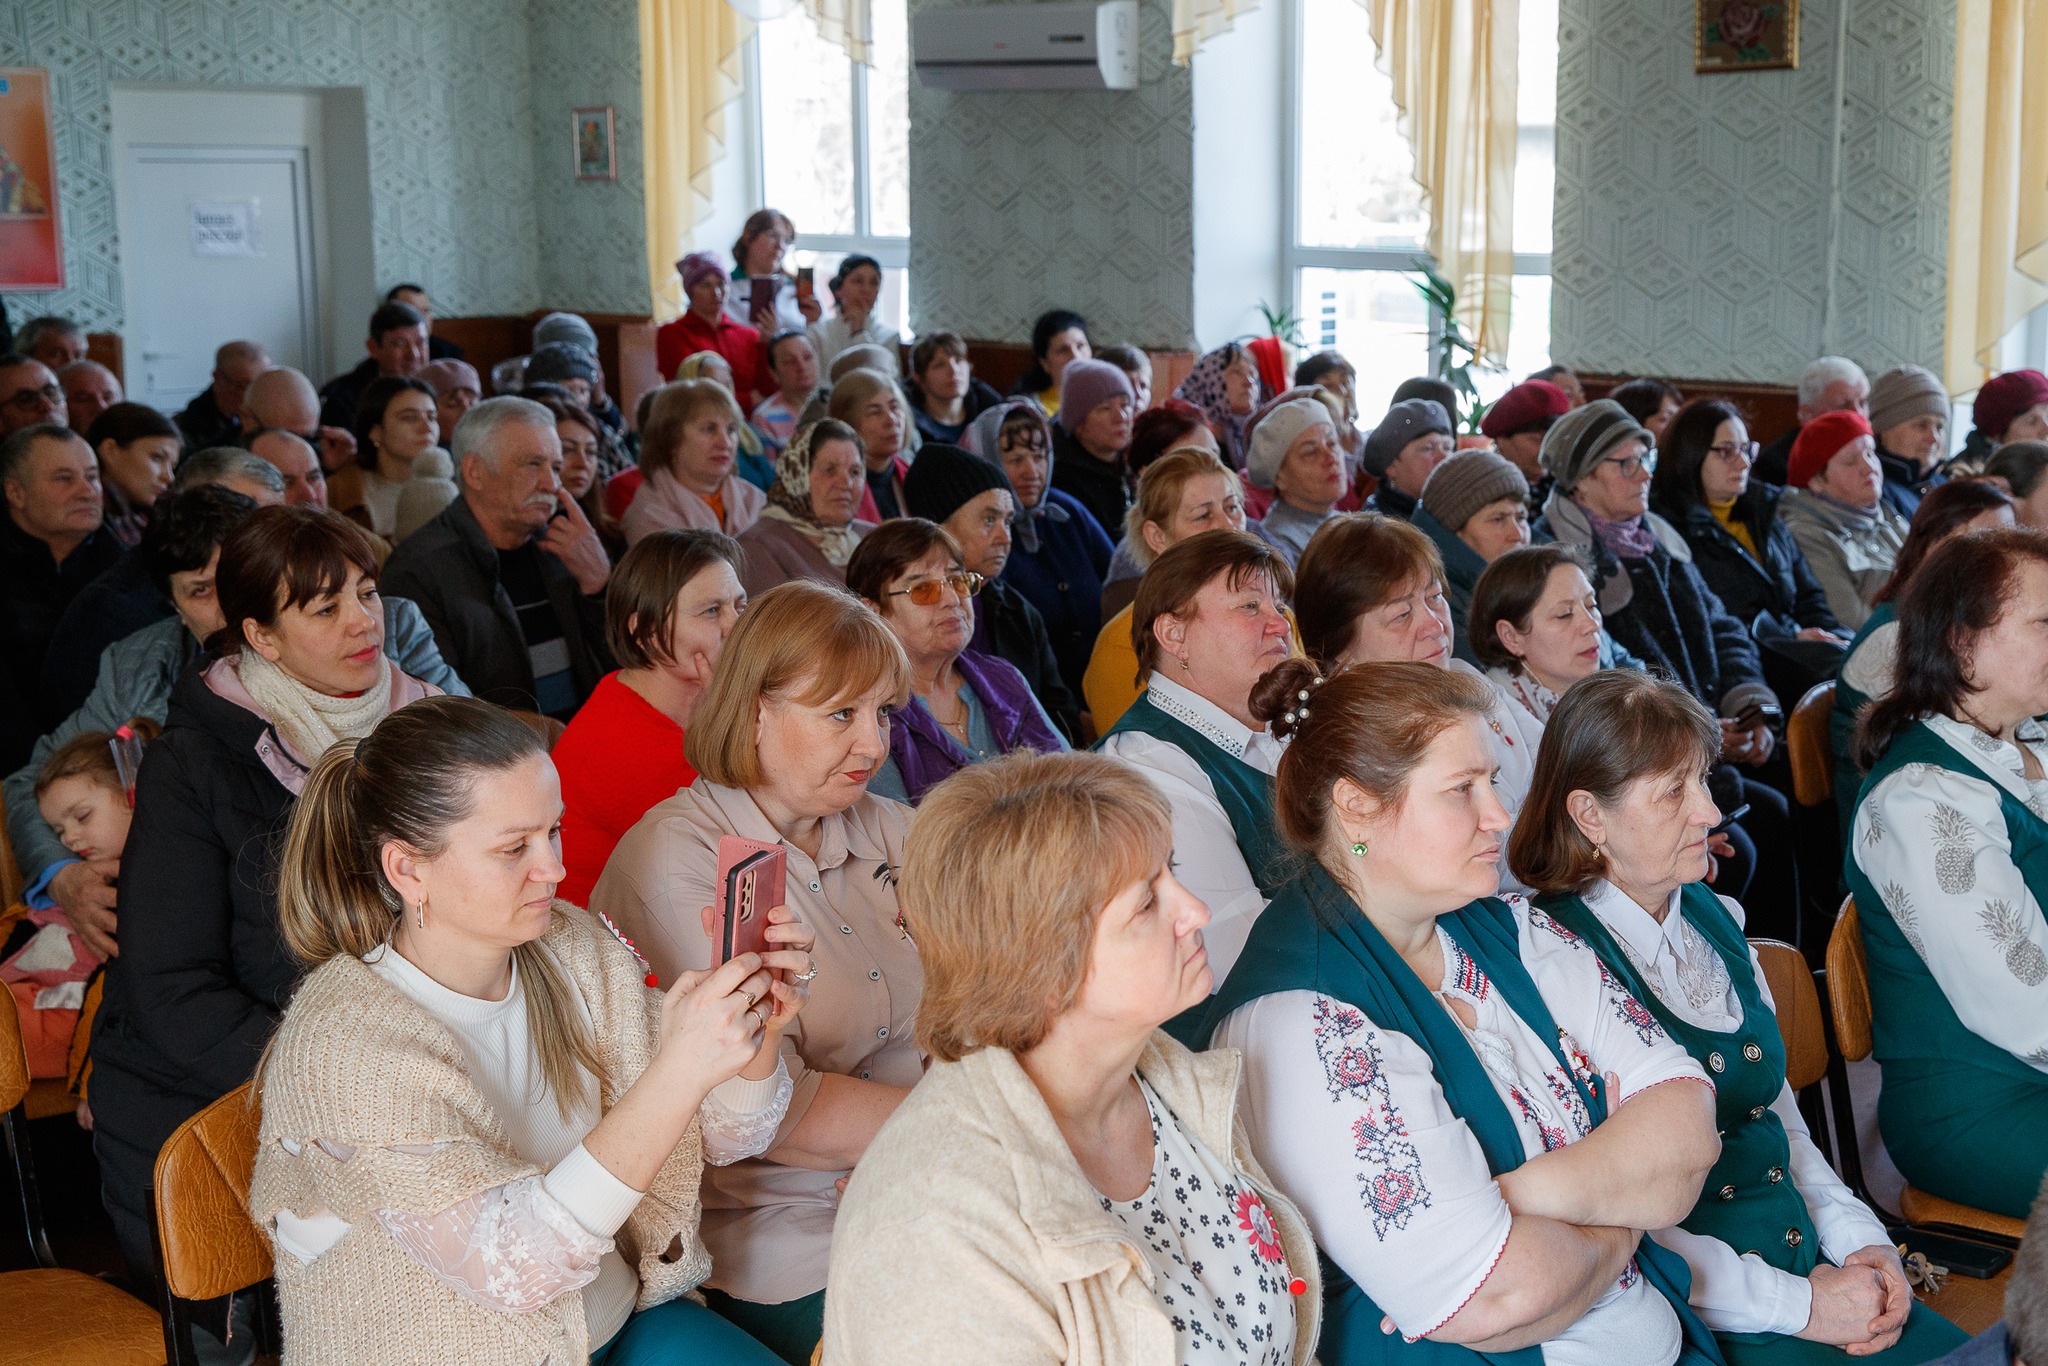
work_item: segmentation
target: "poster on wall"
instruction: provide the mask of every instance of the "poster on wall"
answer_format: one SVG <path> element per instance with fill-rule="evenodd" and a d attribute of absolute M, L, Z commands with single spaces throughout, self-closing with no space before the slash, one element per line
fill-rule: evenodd
<path fill-rule="evenodd" d="M 48 69 L 0 66 L 0 287 L 12 290 L 56 290 L 64 287 Z"/>
<path fill-rule="evenodd" d="M 1703 74 L 1797 68 L 1799 52 L 1799 0 L 1696 0 L 1695 73 Z"/>

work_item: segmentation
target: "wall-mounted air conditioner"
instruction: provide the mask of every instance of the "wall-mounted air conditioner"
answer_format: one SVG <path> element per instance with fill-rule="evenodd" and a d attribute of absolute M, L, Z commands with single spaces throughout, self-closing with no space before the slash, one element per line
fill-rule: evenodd
<path fill-rule="evenodd" d="M 912 17 L 914 66 L 922 83 L 929 88 L 962 91 L 1137 89 L 1138 83 L 1138 9 L 1136 0 L 1083 0 L 1079 3 L 1000 4 L 923 10 Z"/>

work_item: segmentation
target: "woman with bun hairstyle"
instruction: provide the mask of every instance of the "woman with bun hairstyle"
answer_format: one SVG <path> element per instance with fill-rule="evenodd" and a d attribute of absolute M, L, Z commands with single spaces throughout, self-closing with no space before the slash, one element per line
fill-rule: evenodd
<path fill-rule="evenodd" d="M 1323 680 L 1309 662 L 1287 660 L 1259 682 L 1250 709 L 1287 743 L 1276 782 L 1277 823 L 1303 867 L 1272 899 L 1210 1009 L 1212 1043 L 1244 1053 L 1251 1149 L 1312 1226 L 1327 1263 L 1321 1359 L 1328 1366 L 1405 1361 L 1712 1366 L 1723 1356 L 1685 1301 L 1683 1262 L 1642 1234 L 1683 1218 L 1717 1156 L 1712 1089 L 1700 1067 L 1605 969 L 1584 942 L 1520 899 L 1493 899 L 1508 815 L 1493 791 L 1494 762 L 1484 730 L 1492 696 L 1480 680 L 1420 662 L 1360 664 Z"/>

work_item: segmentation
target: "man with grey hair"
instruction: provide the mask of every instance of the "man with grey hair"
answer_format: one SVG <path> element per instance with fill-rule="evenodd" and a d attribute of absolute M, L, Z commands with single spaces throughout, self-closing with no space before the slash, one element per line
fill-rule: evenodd
<path fill-rule="evenodd" d="M 1810 363 L 1801 374 L 1797 392 L 1797 426 L 1763 448 L 1752 466 L 1753 476 L 1781 486 L 1788 482 L 1790 449 L 1802 426 L 1827 412 L 1852 410 L 1867 415 L 1870 383 L 1863 369 L 1854 361 L 1840 356 L 1825 356 Z"/>
<path fill-rule="evenodd" d="M 559 477 L 564 459 L 551 412 L 530 400 L 502 395 L 476 404 L 457 425 L 451 444 L 461 496 L 397 547 L 387 564 L 382 582 L 387 591 L 415 599 L 436 635 L 442 653 L 480 698 L 568 720 L 612 665 L 604 643 L 604 594 L 612 567 L 595 531 L 573 499 L 562 495 Z"/>
<path fill-rule="evenodd" d="M 251 498 L 261 506 L 279 505 L 286 501 L 285 481 L 277 468 L 261 458 L 238 447 L 209 447 L 188 456 L 180 463 L 174 483 L 174 490 L 182 490 L 206 484 L 219 484 Z"/>
<path fill-rule="evenodd" d="M 24 322 L 16 332 L 16 347 L 19 352 L 39 361 L 54 372 L 85 357 L 87 353 L 87 338 L 83 328 L 73 320 L 56 315 L 43 315 Z"/>
<path fill-rule="evenodd" d="M 272 365 L 264 346 L 254 341 L 238 340 L 228 342 L 217 349 L 210 387 L 200 392 L 174 419 L 183 435 L 188 451 L 237 443 L 243 436 L 242 411 L 251 383 Z"/>
<path fill-rule="evenodd" d="M 2039 1366 L 2048 1362 L 2048 1184 L 2032 1206 L 2012 1267 L 2004 1302 L 2004 1318 L 1960 1348 L 1932 1362 L 1928 1366 Z"/>
<path fill-rule="evenodd" d="M 56 377 L 65 397 L 69 424 L 73 431 L 85 437 L 97 417 L 108 408 L 124 400 L 124 391 L 119 379 L 107 368 L 91 360 L 78 360 L 56 371 Z"/>

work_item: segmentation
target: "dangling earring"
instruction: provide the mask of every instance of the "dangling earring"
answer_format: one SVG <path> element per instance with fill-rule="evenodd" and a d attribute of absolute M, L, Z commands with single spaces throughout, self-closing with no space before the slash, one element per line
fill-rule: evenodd
<path fill-rule="evenodd" d="M 416 928 L 423 933 L 425 925 L 425 917 L 426 901 L 423 896 L 416 904 Z"/>
<path fill-rule="evenodd" d="M 1188 657 L 1182 656 L 1179 661 L 1184 673 L 1191 673 L 1191 664 Z"/>
<path fill-rule="evenodd" d="M 1354 856 L 1362 858 L 1368 854 L 1369 848 L 1367 844 L 1363 841 L 1353 842 L 1350 848 Z"/>

